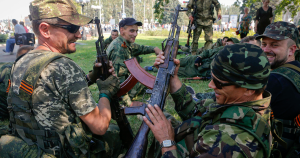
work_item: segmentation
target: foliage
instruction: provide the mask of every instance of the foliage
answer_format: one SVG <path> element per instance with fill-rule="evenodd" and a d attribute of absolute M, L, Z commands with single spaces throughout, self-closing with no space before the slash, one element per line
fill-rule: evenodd
<path fill-rule="evenodd" d="M 7 35 L 3 34 L 0 34 L 0 42 L 6 42 L 7 38 Z"/>
<path fill-rule="evenodd" d="M 292 13 L 292 17 L 296 16 L 296 15 L 300 10 L 300 0 L 271 0 L 269 6 L 270 6 L 274 9 L 275 8 L 274 15 L 285 13 L 288 11 Z M 250 14 L 253 18 L 254 16 L 253 11 L 256 11 L 260 6 L 261 8 L 262 4 L 261 0 L 242 0 L 243 4 L 241 8 L 240 8 L 242 11 L 245 6 L 250 7 Z M 236 6 L 240 6 L 241 4 L 242 3 L 238 1 L 240 0 L 236 0 L 235 4 Z"/>
<path fill-rule="evenodd" d="M 235 29 L 231 29 L 230 31 L 226 31 L 222 33 L 223 32 L 215 31 L 213 34 L 213 38 L 222 38 L 226 36 L 229 37 L 240 38 L 238 34 L 237 36 L 235 32 L 237 30 Z M 168 30 L 158 30 L 154 31 L 148 30 L 150 31 L 146 31 L 142 34 L 140 35 L 145 36 L 168 36 L 169 32 Z M 188 36 L 186 32 L 182 31 L 181 30 L 180 37 L 186 37 Z M 254 32 L 252 31 L 250 31 L 248 35 L 249 36 L 254 35 Z M 200 36 L 200 38 L 204 38 L 204 34 L 203 32 Z"/>

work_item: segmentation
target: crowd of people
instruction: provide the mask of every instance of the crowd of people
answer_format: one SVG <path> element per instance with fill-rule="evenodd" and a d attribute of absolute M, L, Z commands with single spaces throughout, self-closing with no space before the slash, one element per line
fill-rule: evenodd
<path fill-rule="evenodd" d="M 111 123 L 113 100 L 133 107 L 132 98 L 138 95 L 146 87 L 139 82 L 121 98 L 115 97 L 121 85 L 131 74 L 123 61 L 133 57 L 138 58 L 138 63 L 142 62 L 140 55 L 153 53 L 157 56 L 152 65 L 144 68 L 148 71 L 165 71 L 164 62 L 173 61 L 176 67 L 169 72 L 171 76 L 168 90 L 175 104 L 174 108 L 181 119 L 181 121 L 166 113 L 157 105 L 150 104 L 143 106 L 146 115 L 141 118 L 151 130 L 154 136 L 152 145 L 147 153 L 149 157 L 175 158 L 188 157 L 194 158 L 215 157 L 297 157 L 300 144 L 300 110 L 298 106 L 300 95 L 300 73 L 299 50 L 300 46 L 299 29 L 292 23 L 280 21 L 272 23 L 272 18 L 268 12 L 268 0 L 265 0 L 262 8 L 258 10 L 257 19 L 257 30 L 265 30 L 256 36 L 247 36 L 250 16 L 248 15 L 249 9 L 245 8 L 240 30 L 241 40 L 230 37 L 219 38 L 214 44 L 212 39 L 213 29 L 213 18 L 208 11 L 213 3 L 220 19 L 222 18 L 219 0 L 204 0 L 205 6 L 199 1 L 190 0 L 187 13 L 190 20 L 196 20 L 197 25 L 195 29 L 191 48 L 180 45 L 175 50 L 179 49 L 190 51 L 192 55 L 179 59 L 167 59 L 163 50 L 155 46 L 148 46 L 135 43 L 139 28 L 143 24 L 133 18 L 125 18 L 120 21 L 117 29 L 110 29 L 111 36 L 103 42 L 109 61 L 107 67 L 109 75 L 106 79 L 98 79 L 103 74 L 102 63 L 95 62 L 87 75 L 72 59 L 64 55 L 76 52 L 76 41 L 96 28 L 89 24 L 93 19 L 78 13 L 70 0 L 34 0 L 29 7 L 33 31 L 38 38 L 38 47 L 22 46 L 18 51 L 16 62 L 0 67 L 0 119 L 9 121 L 9 126 L 0 127 L 0 154 L 2 158 L 18 157 L 121 157 L 129 147 L 121 139 L 119 126 Z M 179 76 L 190 77 L 198 76 L 210 78 L 208 85 L 214 92 L 195 94 L 193 88 L 182 83 Z M 94 100 L 88 86 L 97 84 L 100 99 Z M 198 41 L 203 29 L 205 33 L 205 43 L 203 47 L 198 49 Z M 14 21 L 15 34 L 26 32 L 23 26 Z M 197 5 L 198 14 L 192 14 L 193 5 Z M 264 28 L 265 21 L 260 21 L 266 18 L 270 23 Z M 92 27 L 87 33 L 85 27 Z"/>

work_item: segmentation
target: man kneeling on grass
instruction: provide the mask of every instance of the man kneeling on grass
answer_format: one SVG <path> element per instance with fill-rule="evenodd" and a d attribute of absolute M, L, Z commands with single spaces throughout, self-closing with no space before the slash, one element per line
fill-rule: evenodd
<path fill-rule="evenodd" d="M 186 90 L 185 85 L 181 83 L 177 74 L 180 62 L 176 58 L 174 61 L 177 65 L 174 77 L 171 77 L 170 84 L 170 92 L 175 104 L 175 109 L 183 121 L 183 123 L 174 129 L 171 124 L 166 118 L 159 107 L 148 105 L 146 111 L 152 122 L 145 117 L 143 119 L 152 131 L 156 139 L 160 145 L 156 145 L 156 150 L 155 157 L 192 157 L 266 157 L 270 157 L 270 147 L 272 138 L 270 132 L 270 126 L 269 122 L 270 116 L 270 109 L 269 105 L 271 97 L 270 92 L 264 91 L 270 72 L 270 66 L 266 54 L 257 46 L 245 43 L 225 46 L 214 58 L 211 64 L 212 81 L 207 85 L 215 91 L 216 99 L 199 100 L 199 102 L 195 102 Z M 157 56 L 154 66 L 157 66 L 163 62 L 164 56 L 161 54 Z"/>

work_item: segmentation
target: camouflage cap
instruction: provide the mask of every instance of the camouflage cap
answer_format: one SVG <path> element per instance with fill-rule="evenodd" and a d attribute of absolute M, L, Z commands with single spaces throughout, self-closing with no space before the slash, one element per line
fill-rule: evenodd
<path fill-rule="evenodd" d="M 250 44 L 246 43 L 240 43 L 238 44 L 228 45 L 223 48 L 214 58 L 211 64 L 211 68 L 212 72 L 218 79 L 234 83 L 244 88 L 251 89 L 259 89 L 265 86 L 267 83 L 270 72 L 270 64 L 266 55 L 261 48 L 255 45 Z"/>
<path fill-rule="evenodd" d="M 82 15 L 78 13 L 75 6 L 71 1 L 72 0 L 35 0 L 31 2 L 29 7 L 30 11 L 30 16 L 29 16 L 31 20 L 45 19 L 50 18 L 54 18 L 56 17 L 75 25 L 82 26 L 87 24 L 92 21 L 92 18 L 85 16 Z"/>
<path fill-rule="evenodd" d="M 256 39 L 259 39 L 263 37 L 268 37 L 277 40 L 284 40 L 289 38 L 293 40 L 296 44 L 298 48 L 300 48 L 299 39 L 299 32 L 297 28 L 294 24 L 288 22 L 280 21 L 278 22 L 272 23 L 266 27 L 266 28 L 263 34 L 256 37 Z"/>
<path fill-rule="evenodd" d="M 231 37 L 233 38 L 228 38 L 227 42 L 230 41 L 232 41 L 234 43 L 240 43 L 240 41 L 236 38 L 235 38 Z"/>

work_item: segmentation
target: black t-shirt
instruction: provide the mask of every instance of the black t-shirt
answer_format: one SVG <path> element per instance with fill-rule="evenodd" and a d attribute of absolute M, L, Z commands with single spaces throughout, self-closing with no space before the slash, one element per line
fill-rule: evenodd
<path fill-rule="evenodd" d="M 299 114 L 300 114 L 300 94 L 292 83 L 291 81 L 281 75 L 277 74 L 273 74 L 271 73 L 269 77 L 269 78 L 266 90 L 270 92 L 272 94 L 271 103 L 271 107 L 274 114 L 275 118 L 281 119 L 294 120 L 295 117 Z M 289 64 L 292 64 L 298 67 L 300 67 L 300 62 L 296 61 L 291 61 L 293 62 L 289 62 Z"/>
<path fill-rule="evenodd" d="M 261 7 L 257 10 L 256 14 L 256 18 L 254 19 L 259 21 L 257 27 L 257 33 L 259 34 L 263 34 L 265 30 L 266 27 L 270 24 L 270 20 L 268 20 L 272 17 L 273 17 L 272 9 L 270 6 L 267 11 L 264 11 L 262 7 Z"/>

